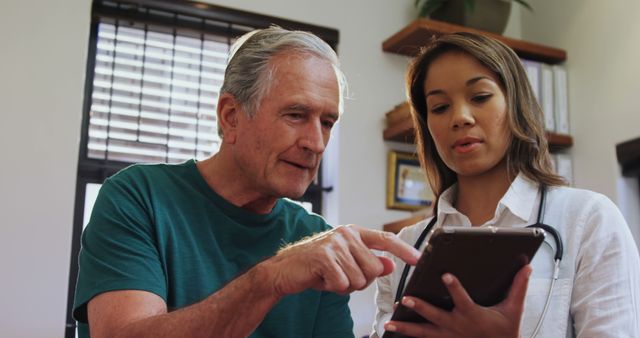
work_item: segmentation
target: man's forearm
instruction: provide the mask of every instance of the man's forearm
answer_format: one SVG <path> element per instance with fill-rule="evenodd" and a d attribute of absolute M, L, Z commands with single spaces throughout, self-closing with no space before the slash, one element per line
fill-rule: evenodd
<path fill-rule="evenodd" d="M 259 264 L 231 282 L 217 292 L 200 302 L 190 306 L 168 313 L 149 317 L 125 326 L 115 335 L 120 338 L 133 337 L 245 337 L 252 333 L 261 322 L 270 309 L 281 299 L 270 286 L 268 273 L 263 265 Z"/>
<path fill-rule="evenodd" d="M 158 296 L 154 295 L 157 305 L 143 303 L 150 300 L 120 298 L 116 300 L 116 295 L 99 295 L 88 303 L 89 320 L 93 337 L 206 337 L 245 337 L 252 333 L 275 304 L 285 295 L 296 294 L 307 289 L 313 289 L 344 294 L 363 289 L 377 277 L 388 274 L 393 270 L 393 262 L 387 258 L 375 256 L 369 248 L 387 251 L 399 257 L 404 261 L 415 266 L 421 253 L 391 234 L 353 226 L 342 226 L 318 235 L 309 240 L 301 241 L 280 251 L 274 256 L 260 263 L 203 301 L 171 313 L 163 313 L 167 307 Z"/>

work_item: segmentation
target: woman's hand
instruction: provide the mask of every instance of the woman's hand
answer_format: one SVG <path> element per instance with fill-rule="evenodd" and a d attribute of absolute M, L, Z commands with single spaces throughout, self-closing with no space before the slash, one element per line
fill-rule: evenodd
<path fill-rule="evenodd" d="M 428 320 L 431 323 L 415 323 L 391 321 L 385 324 L 385 330 L 400 333 L 407 336 L 416 337 L 442 338 L 463 337 L 467 338 L 480 337 L 490 337 L 513 338 L 519 337 L 519 330 L 529 278 L 532 270 L 530 265 L 526 265 L 516 274 L 507 298 L 497 305 L 490 307 L 485 307 L 475 304 L 457 278 L 450 274 L 444 274 L 442 279 L 455 305 L 451 312 L 439 308 L 413 297 L 403 297 L 402 304 Z"/>

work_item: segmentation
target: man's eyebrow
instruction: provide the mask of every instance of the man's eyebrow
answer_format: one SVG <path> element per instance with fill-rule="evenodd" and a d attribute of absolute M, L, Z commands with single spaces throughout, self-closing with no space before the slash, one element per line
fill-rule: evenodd
<path fill-rule="evenodd" d="M 327 113 L 326 115 L 330 118 L 335 121 L 339 120 L 340 114 L 338 113 Z"/>
<path fill-rule="evenodd" d="M 285 110 L 290 111 L 288 110 L 299 111 L 309 112 L 313 110 L 311 107 L 303 104 L 293 104 L 286 107 Z"/>
<path fill-rule="evenodd" d="M 288 111 L 301 111 L 307 113 L 314 111 L 312 107 L 302 104 L 293 104 L 288 106 L 283 110 Z M 334 120 L 338 120 L 340 116 L 340 114 L 336 112 L 332 112 L 330 113 L 322 114 Z"/>

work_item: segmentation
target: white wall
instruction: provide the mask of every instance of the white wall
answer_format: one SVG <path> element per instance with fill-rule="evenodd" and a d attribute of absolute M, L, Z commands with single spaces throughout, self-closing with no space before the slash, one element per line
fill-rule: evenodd
<path fill-rule="evenodd" d="M 572 133 L 574 137 L 574 145 L 571 151 L 574 162 L 574 177 L 576 186 L 594 190 L 605 194 L 620 206 L 633 205 L 631 209 L 623 208 L 627 220 L 634 233 L 640 233 L 640 217 L 636 211 L 640 206 L 640 200 L 637 194 L 636 180 L 624 180 L 620 178 L 620 172 L 615 155 L 615 144 L 640 136 L 640 118 L 638 100 L 640 68 L 640 22 L 636 19 L 640 10 L 640 2 L 633 0 L 611 1 L 557 0 L 537 0 L 531 3 L 535 10 L 533 14 L 522 11 L 522 36 L 526 39 L 565 49 L 568 55 L 569 101 Z"/>
<path fill-rule="evenodd" d="M 2 270 L 0 281 L 0 337 L 63 337 L 75 180 L 90 15 L 90 0 L 68 0 L 64 2 L 4 0 L 0 4 L 0 35 L 3 42 L 0 66 L 0 110 L 4 119 L 0 126 L 0 216 L 0 266 Z M 412 0 L 329 0 L 321 1 L 299 0 L 208 0 L 216 4 L 332 27 L 341 30 L 339 54 L 350 83 L 351 95 L 334 141 L 339 141 L 337 172 L 332 179 L 335 185 L 332 220 L 338 223 L 355 223 L 378 229 L 384 223 L 408 216 L 405 212 L 385 210 L 386 155 L 389 149 L 398 146 L 383 142 L 384 113 L 404 99 L 403 78 L 407 58 L 381 52 L 381 42 L 413 19 Z M 575 175 L 578 185 L 606 193 L 615 200 L 617 169 L 613 149 L 614 143 L 637 136 L 639 118 L 635 111 L 633 96 L 639 87 L 632 81 L 638 70 L 636 43 L 640 28 L 634 17 L 640 8 L 640 3 L 628 0 L 624 6 L 617 2 L 535 0 L 535 18 L 523 11 L 522 33 L 526 38 L 567 49 L 569 55 L 570 101 L 573 120 Z M 351 296 L 357 337 L 368 333 L 373 314 L 373 292 L 372 288 Z M 521 30 L 517 14 L 507 29 L 507 35 L 519 38 Z M 616 32 L 614 40 L 605 32 Z"/>
<path fill-rule="evenodd" d="M 90 0 L 72 0 L 63 2 L 5 0 L 0 3 L 0 30 L 3 42 L 0 66 L 0 108 L 4 122 L 0 124 L 0 143 L 2 158 L 0 181 L 0 264 L 2 271 L 0 282 L 0 337 L 62 337 L 64 329 L 74 194 L 86 58 L 90 19 Z M 341 223 L 355 223 L 374 228 L 409 214 L 385 210 L 386 146 L 382 139 L 384 112 L 403 100 L 403 75 L 407 60 L 402 57 L 381 52 L 382 41 L 405 25 L 414 15 L 410 12 L 413 0 L 296 1 L 292 0 L 253 1 L 249 0 L 210 0 L 211 3 L 332 27 L 341 30 L 339 54 L 350 82 L 352 99 L 348 101 L 339 132 L 339 162 L 334 183 L 339 187 L 334 196 L 334 221 Z M 371 289 L 360 296 L 354 296 L 353 308 L 358 336 L 368 333 L 373 315 Z"/>
<path fill-rule="evenodd" d="M 0 124 L 0 218 L 0 337 L 62 337 L 64 329 L 76 167 L 77 163 L 85 62 L 87 51 L 90 6 L 88 1 L 72 0 L 63 2 L 42 0 L 37 1 L 3 0 L 0 4 L 0 33 L 2 44 L 0 55 L 0 109 L 2 120 Z"/>

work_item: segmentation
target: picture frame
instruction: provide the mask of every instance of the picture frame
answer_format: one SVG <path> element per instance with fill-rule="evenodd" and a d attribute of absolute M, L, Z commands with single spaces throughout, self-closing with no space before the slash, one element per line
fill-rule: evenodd
<path fill-rule="evenodd" d="M 388 157 L 387 184 L 387 201 L 386 205 L 388 209 L 397 209 L 411 211 L 422 209 L 429 206 L 433 203 L 434 197 L 433 193 L 429 185 L 425 174 L 421 167 L 417 156 L 411 153 L 396 151 L 390 151 Z"/>

